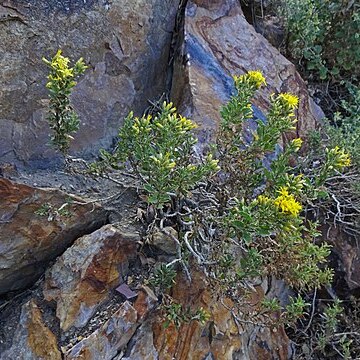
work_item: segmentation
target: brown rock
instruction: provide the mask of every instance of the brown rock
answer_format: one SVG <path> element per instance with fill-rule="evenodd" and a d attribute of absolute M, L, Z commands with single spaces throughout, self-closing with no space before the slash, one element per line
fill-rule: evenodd
<path fill-rule="evenodd" d="M 203 327 L 199 322 L 193 321 L 191 323 L 182 325 L 180 329 L 176 329 L 174 325 L 164 328 L 161 319 L 153 320 L 153 342 L 160 359 L 168 360 L 173 359 L 181 360 L 194 359 L 247 359 L 251 360 L 274 359 L 288 360 L 289 340 L 282 328 L 272 331 L 247 323 L 237 323 L 229 310 L 232 306 L 232 302 L 228 298 L 221 302 L 212 295 L 202 273 L 193 273 L 193 280 L 190 287 L 183 277 L 178 277 L 172 294 L 176 302 L 183 304 L 184 308 L 190 307 L 193 311 L 202 307 L 211 315 L 210 320 Z M 259 302 L 265 293 L 260 289 L 254 296 L 254 301 Z"/>
<path fill-rule="evenodd" d="M 46 274 L 44 289 L 44 296 L 46 300 L 56 300 L 56 314 L 60 321 L 60 327 L 65 331 L 74 326 L 79 328 L 85 326 L 100 304 L 104 302 L 109 296 L 109 291 L 123 281 L 128 271 L 129 262 L 136 256 L 136 249 L 139 235 L 135 233 L 124 233 L 111 225 L 107 225 L 94 232 L 77 239 L 74 244 L 61 255 Z"/>
<path fill-rule="evenodd" d="M 173 255 L 177 254 L 178 248 L 178 247 L 175 241 L 168 234 L 167 236 L 167 232 L 176 238 L 178 238 L 178 234 L 176 230 L 172 227 L 169 226 L 164 228 L 165 233 L 161 231 L 160 230 L 160 229 L 155 231 L 150 240 L 150 244 L 165 252 L 166 254 Z"/>
<path fill-rule="evenodd" d="M 266 112 L 269 107 L 269 95 L 275 92 L 290 92 L 300 97 L 300 106 L 298 111 L 297 136 L 304 136 L 307 131 L 314 128 L 318 119 L 322 117 L 322 112 L 315 104 L 310 97 L 305 84 L 296 70 L 294 65 L 282 56 L 262 35 L 258 34 L 246 20 L 243 14 L 238 0 L 189 0 L 186 6 L 184 32 L 180 50 L 175 62 L 174 75 L 172 89 L 172 97 L 182 113 L 191 118 L 200 125 L 201 142 L 205 143 L 212 137 L 220 122 L 220 108 L 230 97 L 234 90 L 232 76 L 242 74 L 250 70 L 260 70 L 266 78 L 268 86 L 260 90 L 254 102 L 256 117 L 263 118 L 262 112 Z"/>
<path fill-rule="evenodd" d="M 0 178 L 0 256 L 1 260 L 0 269 L 0 294 L 24 288 L 32 284 L 44 271 L 48 263 L 64 251 L 77 237 L 94 230 L 106 222 L 107 216 L 106 211 L 97 204 L 79 205 L 74 201 L 83 202 L 80 198 L 69 195 L 59 190 L 53 189 L 39 189 L 12 182 L 6 179 Z"/>
<path fill-rule="evenodd" d="M 159 355 L 155 348 L 154 343 L 154 335 L 152 330 L 152 326 L 150 321 L 146 321 L 146 322 L 140 325 L 128 346 L 131 347 L 130 354 L 126 357 L 118 358 L 124 360 L 132 360 L 136 359 L 147 360 L 159 360 Z"/>
<path fill-rule="evenodd" d="M 97 359 L 109 360 L 113 359 L 128 343 L 140 325 L 145 319 L 149 312 L 156 305 L 156 299 L 153 295 L 149 295 L 147 291 L 144 290 L 139 292 L 139 296 L 133 306 L 128 301 L 124 302 L 121 306 L 106 323 L 88 337 L 81 341 L 68 351 L 65 355 L 65 360 L 99 360 Z"/>
<path fill-rule="evenodd" d="M 336 227 L 330 226 L 325 226 L 323 232 L 324 236 L 333 247 L 333 249 L 338 256 L 341 262 L 341 266 L 345 273 L 345 280 L 350 290 L 356 290 L 360 289 L 360 248 L 358 238 L 351 236 L 347 234 L 342 230 L 340 226 Z"/>
<path fill-rule="evenodd" d="M 63 49 L 64 55 L 76 59 L 82 55 L 89 67 L 76 88 L 72 98 L 74 106 L 80 116 L 81 122 L 80 130 L 73 144 L 73 151 L 83 153 L 97 152 L 98 148 L 110 145 L 118 130 L 121 120 L 131 109 L 140 114 L 148 105 L 146 100 L 160 97 L 164 90 L 169 50 L 179 0 L 128 0 L 98 1 L 91 0 L 57 1 L 40 0 L 28 2 L 12 0 L 3 0 L 0 6 L 0 51 L 2 55 L 0 61 L 0 158 L 4 161 L 16 161 L 20 163 L 35 166 L 51 165 L 54 153 L 49 147 L 49 130 L 45 120 L 48 96 L 45 84 L 48 70 L 41 60 L 43 56 L 48 58 L 54 55 L 58 48 Z"/>
<path fill-rule="evenodd" d="M 13 341 L 12 347 L 3 353 L 0 357 L 1 360 L 61 360 L 62 357 L 57 345 L 57 341 L 55 336 L 44 323 L 42 317 L 41 312 L 33 299 L 23 305 L 18 326 Z"/>

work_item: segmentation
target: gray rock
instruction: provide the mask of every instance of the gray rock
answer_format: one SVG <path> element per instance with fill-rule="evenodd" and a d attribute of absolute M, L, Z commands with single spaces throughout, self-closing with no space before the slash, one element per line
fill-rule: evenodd
<path fill-rule="evenodd" d="M 11 348 L 0 354 L 0 360 L 61 360 L 62 357 L 57 344 L 57 340 L 55 336 L 48 327 L 44 324 L 40 310 L 33 299 L 22 306 L 20 318 Z"/>
<path fill-rule="evenodd" d="M 89 67 L 76 88 L 72 97 L 74 107 L 80 116 L 81 123 L 80 130 L 73 143 L 72 152 L 84 155 L 96 153 L 100 147 L 106 147 L 110 145 L 124 116 L 132 109 L 139 114 L 148 106 L 147 100 L 159 97 L 164 90 L 169 50 L 179 0 L 164 1 L 160 0 L 68 1 L 54 1 L 40 0 L 27 2 L 23 1 L 3 0 L 0 6 L 0 102 L 0 160 L 36 167 L 46 167 L 51 166 L 56 155 L 49 147 L 49 130 L 45 119 L 48 95 L 45 86 L 48 70 L 41 60 L 44 56 L 48 58 L 54 55 L 57 49 L 62 48 L 64 55 L 76 60 L 82 55 Z"/>
<path fill-rule="evenodd" d="M 156 230 L 152 236 L 150 240 L 150 244 L 170 255 L 174 255 L 177 254 L 178 245 L 176 243 L 172 238 L 172 237 L 163 232 L 159 230 Z M 174 228 L 170 227 L 165 227 L 164 230 L 172 235 L 176 238 L 178 238 L 178 234 L 176 230 Z"/>
<path fill-rule="evenodd" d="M 189 0 L 185 9 L 184 32 L 179 52 L 175 60 L 174 75 L 172 86 L 172 98 L 182 114 L 192 119 L 199 125 L 199 133 L 201 144 L 206 144 L 212 139 L 220 123 L 220 109 L 235 91 L 232 76 L 239 75 L 251 70 L 260 70 L 265 76 L 268 86 L 259 90 L 254 101 L 256 117 L 262 118 L 264 113 L 269 109 L 269 97 L 271 93 L 289 92 L 299 96 L 300 104 L 297 113 L 298 121 L 295 135 L 305 137 L 308 130 L 314 129 L 315 125 L 323 116 L 322 112 L 310 97 L 305 84 L 296 70 L 295 66 L 289 61 L 247 22 L 243 14 L 238 0 L 214 0 L 210 2 L 201 0 Z"/>
<path fill-rule="evenodd" d="M 140 238 L 138 234 L 124 233 L 111 225 L 107 225 L 94 232 L 77 239 L 74 244 L 59 257 L 56 262 L 46 273 L 44 289 L 44 296 L 47 301 L 56 300 L 56 314 L 60 321 L 60 327 L 65 331 L 74 326 L 80 328 L 85 326 L 96 310 L 109 296 L 109 292 L 121 282 L 127 274 L 129 263 L 136 255 L 137 242 Z"/>

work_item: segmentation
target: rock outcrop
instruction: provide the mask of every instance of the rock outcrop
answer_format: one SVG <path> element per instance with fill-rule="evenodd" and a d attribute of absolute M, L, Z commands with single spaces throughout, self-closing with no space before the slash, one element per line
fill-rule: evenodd
<path fill-rule="evenodd" d="M 333 251 L 336 253 L 340 260 L 340 262 L 338 270 L 342 270 L 345 274 L 345 279 L 347 286 L 351 291 L 358 292 L 360 291 L 360 252 L 359 239 L 346 233 L 340 226 L 336 227 L 330 225 L 324 226 L 323 236 L 333 247 Z"/>
<path fill-rule="evenodd" d="M 90 233 L 107 222 L 107 212 L 99 205 L 95 203 L 84 204 L 81 198 L 71 196 L 57 189 L 40 189 L 16 183 L 0 177 L 0 256 L 1 260 L 0 267 L 0 294 L 24 288 L 32 284 L 45 270 L 49 262 L 66 250 L 76 238 L 83 234 Z"/>
<path fill-rule="evenodd" d="M 136 257 L 137 241 L 141 240 L 137 233 L 126 233 L 117 229 L 111 225 L 107 225 L 94 232 L 77 239 L 74 244 L 59 257 L 56 262 L 46 273 L 44 289 L 44 298 L 49 301 L 56 300 L 56 314 L 60 321 L 60 328 L 65 331 L 74 326 L 80 328 L 85 326 L 96 310 L 109 296 L 109 292 L 120 283 L 124 281 L 128 271 L 129 263 Z"/>
<path fill-rule="evenodd" d="M 191 353 L 192 359 L 242 359 L 259 360 L 276 359 L 285 360 L 290 356 L 289 341 L 282 326 L 274 330 L 254 325 L 247 321 L 242 322 L 237 319 L 231 311 L 233 304 L 230 299 L 217 298 L 212 293 L 203 274 L 194 271 L 191 285 L 187 284 L 184 276 L 178 276 L 176 285 L 172 288 L 172 295 L 176 302 L 183 304 L 184 310 L 188 308 L 195 310 L 201 307 L 210 314 L 210 320 L 203 325 L 196 321 L 183 325 L 178 330 L 173 324 L 164 329 L 163 322 L 158 318 L 152 322 L 153 333 L 146 336 L 152 337 L 154 346 L 159 355 L 158 359 L 167 359 L 188 360 Z M 265 294 L 260 287 L 253 297 L 253 303 L 260 302 Z M 144 335 L 142 341 L 148 341 Z"/>
<path fill-rule="evenodd" d="M 64 55 L 76 60 L 82 55 L 89 67 L 76 88 L 72 98 L 75 109 L 80 114 L 81 124 L 80 130 L 71 150 L 83 154 L 96 152 L 99 147 L 109 146 L 118 129 L 122 120 L 131 109 L 140 114 L 148 105 L 147 100 L 157 98 L 163 93 L 165 84 L 169 51 L 179 0 L 164 1 L 160 0 L 68 1 L 55 1 L 41 0 L 28 2 L 11 0 L 3 0 L 0 5 L 0 51 L 2 55 L 0 61 L 0 160 L 39 167 L 51 166 L 55 155 L 49 147 L 49 130 L 45 120 L 48 95 L 45 86 L 48 69 L 42 62 L 42 57 L 52 57 L 58 48 L 63 49 Z"/>
<path fill-rule="evenodd" d="M 68 351 L 65 355 L 65 360 L 74 360 L 79 359 L 83 360 L 112 359 L 122 350 L 127 346 L 137 329 L 149 314 L 150 310 L 154 308 L 157 300 L 151 292 L 152 291 L 141 290 L 136 301 L 133 305 L 129 302 L 125 301 L 118 310 L 114 313 L 110 319 L 106 322 L 97 330 L 88 337 L 81 341 Z"/>
<path fill-rule="evenodd" d="M 266 78 L 268 86 L 260 91 L 253 102 L 257 109 L 255 115 L 261 118 L 261 112 L 266 112 L 269 107 L 269 94 L 280 92 L 290 92 L 298 96 L 300 100 L 300 106 L 297 114 L 298 120 L 296 132 L 298 136 L 304 136 L 308 130 L 314 129 L 318 120 L 322 117 L 322 112 L 315 104 L 310 97 L 305 84 L 296 70 L 295 66 L 290 62 L 247 22 L 242 12 L 239 0 L 188 0 L 185 10 L 184 30 L 179 50 L 175 60 L 175 66 L 172 87 L 172 97 L 182 113 L 192 119 L 200 125 L 201 142 L 206 144 L 217 129 L 220 121 L 220 108 L 230 97 L 234 90 L 232 76 L 242 74 L 250 70 L 260 70 Z"/>
<path fill-rule="evenodd" d="M 40 310 L 34 300 L 31 300 L 23 305 L 19 321 L 15 334 L 12 347 L 0 355 L 1 360 L 53 360 L 61 360 L 62 358 L 60 350 L 58 349 L 57 340 L 55 336 L 45 324 Z"/>

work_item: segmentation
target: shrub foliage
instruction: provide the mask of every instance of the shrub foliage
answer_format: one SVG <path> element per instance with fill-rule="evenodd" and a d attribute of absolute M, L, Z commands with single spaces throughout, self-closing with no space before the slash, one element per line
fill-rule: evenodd
<path fill-rule="evenodd" d="M 60 49 L 55 56 L 50 61 L 43 57 L 43 60 L 50 69 L 46 86 L 49 91 L 50 102 L 49 107 L 48 122 L 52 131 L 51 142 L 56 149 L 65 155 L 67 155 L 72 138 L 71 134 L 76 132 L 79 128 L 79 119 L 77 114 L 73 109 L 70 102 L 70 97 L 72 90 L 77 83 L 75 80 L 85 71 L 87 67 L 81 57 L 72 67 L 69 66 L 70 62 L 69 58 L 63 56 Z"/>

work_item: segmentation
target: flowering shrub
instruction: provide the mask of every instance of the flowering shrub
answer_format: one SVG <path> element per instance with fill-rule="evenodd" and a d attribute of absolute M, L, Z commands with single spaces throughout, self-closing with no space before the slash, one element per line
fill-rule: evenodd
<path fill-rule="evenodd" d="M 237 92 L 221 110 L 222 120 L 214 153 L 201 159 L 194 157 L 193 148 L 197 141 L 193 133 L 196 124 L 178 114 L 172 103 L 163 103 L 158 114 L 136 117 L 130 112 L 119 132 L 119 141 L 113 153 L 101 152 L 102 162 L 94 165 L 91 169 L 99 174 L 108 166 L 115 169 L 128 168 L 140 179 L 147 196 L 147 203 L 157 211 L 148 229 L 159 229 L 177 243 L 177 258 L 170 263 L 156 269 L 152 280 L 158 290 L 167 293 L 175 278 L 174 265 L 180 264 L 191 282 L 190 258 L 194 258 L 214 282 L 220 282 L 226 294 L 238 301 L 241 291 L 240 284 L 260 276 L 271 275 L 284 280 L 292 287 L 305 289 L 316 288 L 329 283 L 332 278 L 332 272 L 326 265 L 326 259 L 330 252 L 328 244 L 317 244 L 318 225 L 307 218 L 306 213 L 307 204 L 324 195 L 322 187 L 327 178 L 350 164 L 350 156 L 338 146 L 327 150 L 324 160 L 317 170 L 318 178 L 301 171 L 300 152 L 303 140 L 297 138 L 284 145 L 282 151 L 278 149 L 282 135 L 295 129 L 296 120 L 294 112 L 298 105 L 298 97 L 287 93 L 272 95 L 266 121 L 257 120 L 254 124 L 251 100 L 259 88 L 266 85 L 266 80 L 259 71 L 251 71 L 243 75 L 233 77 Z M 292 319 L 301 314 L 306 305 L 300 297 L 291 301 L 282 319 Z M 164 223 L 177 229 L 179 237 L 174 237 L 163 227 Z M 292 161 L 296 153 L 299 160 L 294 166 Z M 168 311 L 176 308 L 165 306 Z M 178 320 L 182 316 L 174 315 Z"/>
<path fill-rule="evenodd" d="M 145 190 L 148 194 L 148 202 L 161 209 L 170 200 L 172 195 L 177 197 L 186 196 L 189 190 L 193 189 L 198 182 L 218 171 L 217 161 L 213 159 L 211 153 L 201 162 L 195 162 L 193 158 L 193 147 L 197 141 L 192 132 L 197 126 L 194 122 L 176 113 L 176 109 L 173 104 L 164 102 L 158 115 L 153 117 L 149 115 L 138 118 L 131 112 L 125 120 L 123 127 L 119 130 L 119 142 L 114 153 L 110 154 L 103 151 L 102 156 L 113 168 L 128 162 L 130 166 L 143 181 Z"/>
<path fill-rule="evenodd" d="M 55 148 L 65 155 L 67 155 L 72 138 L 71 134 L 76 132 L 79 128 L 79 121 L 78 116 L 71 106 L 70 101 L 71 92 L 76 84 L 76 78 L 83 74 L 87 67 L 81 57 L 73 67 L 69 67 L 70 59 L 63 56 L 61 50 L 58 50 L 56 54 L 51 60 L 43 59 L 50 69 L 46 86 L 49 91 L 50 102 L 49 107 L 48 122 L 53 133 L 51 137 L 51 141 Z"/>
<path fill-rule="evenodd" d="M 235 238 L 240 247 L 238 255 L 243 259 L 239 262 L 234 258 L 232 262 L 233 266 L 221 269 L 227 274 L 223 277 L 228 282 L 234 284 L 239 280 L 249 277 L 270 274 L 286 280 L 289 285 L 302 288 L 319 287 L 330 282 L 332 278 L 332 272 L 325 264 L 330 251 L 328 244 L 317 244 L 316 239 L 319 235 L 316 224 L 307 219 L 305 211 L 308 203 L 323 195 L 322 186 L 328 177 L 350 165 L 350 157 L 346 152 L 338 147 L 327 150 L 325 159 L 318 170 L 319 177 L 309 176 L 301 172 L 300 159 L 297 165 L 291 166 L 290 161 L 302 146 L 302 139 L 294 139 L 272 160 L 267 160 L 276 154 L 276 147 L 284 133 L 293 130 L 296 122 L 294 111 L 298 104 L 298 98 L 291 94 L 281 94 L 271 96 L 271 105 L 266 122 L 258 120 L 250 142 L 245 138 L 243 129 L 249 128 L 249 121 L 252 117 L 251 99 L 255 93 L 266 82 L 258 72 L 250 72 L 239 77 L 235 77 L 235 85 L 238 92 L 222 110 L 223 121 L 218 139 L 219 161 L 221 179 L 221 193 L 223 204 L 228 210 L 223 217 L 222 229 L 231 243 Z M 233 246 L 222 246 L 228 259 L 234 255 Z"/>

